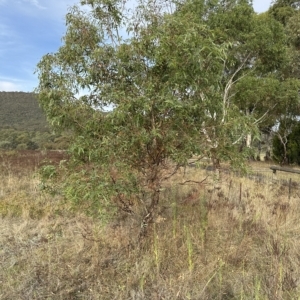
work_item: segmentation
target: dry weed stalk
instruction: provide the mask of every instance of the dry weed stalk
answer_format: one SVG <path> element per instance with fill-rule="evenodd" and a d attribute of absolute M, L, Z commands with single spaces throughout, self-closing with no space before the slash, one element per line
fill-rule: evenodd
<path fill-rule="evenodd" d="M 228 174 L 223 175 L 219 183 L 221 189 L 214 189 L 210 178 L 199 184 L 208 174 L 204 169 L 188 168 L 185 173 L 178 174 L 164 185 L 161 192 L 162 203 L 152 230 L 142 247 L 128 247 L 135 239 L 139 231 L 138 221 L 126 216 L 105 226 L 101 225 L 101 220 L 93 219 L 79 212 L 69 210 L 69 206 L 61 198 L 41 193 L 38 188 L 38 178 L 29 173 L 21 176 L 12 171 L 1 176 L 0 211 L 1 215 L 0 232 L 0 299 L 8 299 L 170 299 L 296 299 L 300 293 L 300 265 L 299 258 L 300 244 L 297 238 L 300 233 L 299 219 L 300 213 L 299 198 L 295 189 L 289 201 L 287 195 L 288 187 L 272 183 L 271 179 L 268 183 Z M 177 184 L 185 181 L 185 185 Z"/>

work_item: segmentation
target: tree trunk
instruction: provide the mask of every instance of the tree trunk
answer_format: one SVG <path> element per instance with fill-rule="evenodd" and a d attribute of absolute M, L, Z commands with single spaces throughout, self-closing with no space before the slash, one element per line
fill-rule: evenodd
<path fill-rule="evenodd" d="M 141 224 L 141 230 L 139 236 L 139 240 L 143 239 L 147 234 L 148 230 L 156 216 L 158 206 L 160 198 L 161 180 L 160 163 L 152 165 L 147 176 L 146 175 L 147 180 L 146 183 L 148 187 L 148 190 L 150 194 L 150 202 L 151 203 L 146 206 L 146 213 L 143 218 Z M 146 199 L 145 202 L 147 202 Z"/>

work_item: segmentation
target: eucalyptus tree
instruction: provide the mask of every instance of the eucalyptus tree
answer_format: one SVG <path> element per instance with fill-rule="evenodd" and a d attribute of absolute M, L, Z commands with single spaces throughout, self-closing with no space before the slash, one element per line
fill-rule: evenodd
<path fill-rule="evenodd" d="M 300 113 L 300 97 L 299 93 L 300 89 L 300 55 L 299 48 L 300 44 L 299 39 L 300 26 L 299 24 L 300 16 L 299 12 L 300 2 L 293 0 L 275 0 L 272 4 L 267 13 L 276 20 L 282 23 L 286 34 L 286 60 L 282 67 L 277 70 L 277 76 L 280 80 L 281 86 L 282 84 L 281 91 L 277 98 L 278 106 L 276 111 L 277 115 L 277 126 L 273 133 L 276 137 L 274 143 L 274 147 L 280 143 L 282 151 L 281 155 L 276 154 L 277 158 L 282 157 L 279 159 L 281 163 L 287 162 L 287 156 L 288 152 L 287 145 L 290 135 L 295 128 L 296 131 Z M 279 149 L 273 149 L 275 153 Z"/>
<path fill-rule="evenodd" d="M 39 85 L 36 90 L 39 95 L 39 101 L 45 112 L 49 121 L 56 130 L 68 129 L 73 135 L 73 141 L 69 151 L 71 160 L 56 174 L 65 174 L 57 179 L 67 197 L 73 199 L 86 210 L 105 217 L 119 209 L 138 216 L 143 228 L 153 220 L 158 206 L 163 182 L 169 178 L 194 155 L 207 156 L 227 160 L 236 165 L 242 164 L 243 153 L 239 152 L 237 146 L 246 133 L 256 132 L 256 124 L 252 116 L 243 114 L 239 107 L 230 101 L 230 93 L 248 56 L 245 54 L 241 64 L 231 64 L 230 73 L 227 62 L 233 54 L 234 41 L 216 40 L 216 30 L 207 23 L 208 15 L 214 11 L 214 5 L 208 1 L 197 0 L 193 1 L 139 1 L 133 9 L 120 0 L 85 0 L 70 9 L 66 17 L 66 33 L 61 47 L 54 53 L 46 54 L 38 64 Z"/>
<path fill-rule="evenodd" d="M 289 20 L 295 13 L 300 7 L 300 1 L 294 0 L 274 0 L 271 4 L 270 9 L 269 7 L 268 13 L 273 16 L 276 20 L 282 23 L 282 24 L 286 26 Z"/>
<path fill-rule="evenodd" d="M 217 1 L 215 8 L 209 16 L 208 21 L 209 26 L 214 30 L 216 42 L 230 41 L 231 45 L 224 65 L 225 67 L 224 86 L 228 85 L 228 78 L 234 74 L 228 96 L 235 105 L 246 115 L 251 115 L 255 120 L 257 126 L 262 130 L 272 127 L 277 121 L 278 117 L 276 109 L 279 107 L 279 98 L 278 91 L 282 89 L 282 84 L 281 71 L 287 62 L 287 36 L 283 25 L 267 13 L 261 14 L 256 14 L 253 9 L 252 5 L 252 1 L 242 0 L 228 0 L 226 1 Z M 249 131 L 243 142 L 249 147 L 251 146 L 252 135 Z"/>

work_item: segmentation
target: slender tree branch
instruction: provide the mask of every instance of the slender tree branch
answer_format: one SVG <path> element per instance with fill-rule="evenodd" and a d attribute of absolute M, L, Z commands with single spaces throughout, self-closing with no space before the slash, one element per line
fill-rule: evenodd
<path fill-rule="evenodd" d="M 226 107 L 228 107 L 228 101 L 229 97 L 228 96 L 231 89 L 234 83 L 235 83 L 243 77 L 241 77 L 234 81 L 234 78 L 238 73 L 244 66 L 246 62 L 250 56 L 250 54 L 248 54 L 241 64 L 233 74 L 230 78 L 225 87 L 223 98 L 223 116 L 221 122 L 222 124 L 223 122 L 224 124 L 227 113 L 227 111 Z"/>

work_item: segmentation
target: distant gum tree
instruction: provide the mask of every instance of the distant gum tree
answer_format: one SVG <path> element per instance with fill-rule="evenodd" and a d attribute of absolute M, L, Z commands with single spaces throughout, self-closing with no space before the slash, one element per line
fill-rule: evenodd
<path fill-rule="evenodd" d="M 66 197 L 70 198 L 87 211 L 106 217 L 118 209 L 137 216 L 143 228 L 152 222 L 157 212 L 163 182 L 169 178 L 194 155 L 205 156 L 218 160 L 226 160 L 236 166 L 241 166 L 245 157 L 239 146 L 246 136 L 257 132 L 256 119 L 250 114 L 245 114 L 231 99 L 231 93 L 248 63 L 246 54 L 239 60 L 233 59 L 234 41 L 221 40 L 218 30 L 208 23 L 209 16 L 216 12 L 216 5 L 211 1 L 196 0 L 192 1 L 137 1 L 134 9 L 120 0 L 85 0 L 70 9 L 66 17 L 67 28 L 62 45 L 57 52 L 45 55 L 38 64 L 39 85 L 36 90 L 39 95 L 39 101 L 44 110 L 51 125 L 58 130 L 68 130 L 74 134 L 69 151 L 71 160 L 60 169 L 62 178 L 57 179 Z M 233 5 L 251 5 L 242 1 Z M 147 231 L 142 229 L 141 236 Z"/>
<path fill-rule="evenodd" d="M 273 155 L 275 159 L 282 164 L 299 162 L 294 150 L 296 149 L 294 145 L 298 145 L 298 139 L 297 134 L 299 130 L 300 102 L 300 51 L 300 34 L 299 36 L 300 28 L 300 2 L 295 0 L 277 0 L 272 2 L 272 4 L 267 13 L 273 18 L 278 21 L 283 25 L 286 35 L 286 57 L 285 62 L 282 67 L 277 70 L 277 75 L 280 79 L 281 83 L 281 87 L 276 99 L 277 105 L 276 109 L 277 117 L 277 124 L 273 133 L 274 137 L 273 144 Z M 292 147 L 294 151 L 290 151 Z"/>

